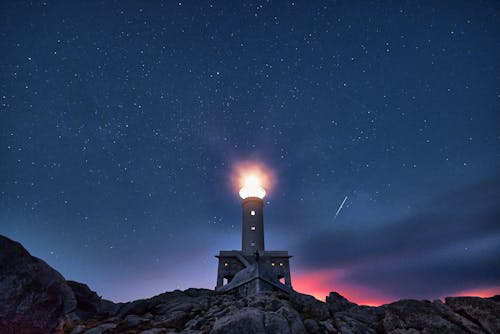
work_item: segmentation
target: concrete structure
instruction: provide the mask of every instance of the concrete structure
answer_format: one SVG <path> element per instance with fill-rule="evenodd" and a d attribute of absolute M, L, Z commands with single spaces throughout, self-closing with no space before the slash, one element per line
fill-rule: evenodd
<path fill-rule="evenodd" d="M 268 291 L 281 290 L 287 292 L 292 292 L 292 287 L 290 273 L 289 259 L 291 258 L 287 251 L 266 251 L 264 245 L 263 203 L 263 199 L 258 197 L 245 197 L 242 202 L 242 250 L 220 251 L 216 257 L 219 259 L 216 291 L 226 291 L 235 290 L 242 295 L 248 295 L 264 291 Z"/>

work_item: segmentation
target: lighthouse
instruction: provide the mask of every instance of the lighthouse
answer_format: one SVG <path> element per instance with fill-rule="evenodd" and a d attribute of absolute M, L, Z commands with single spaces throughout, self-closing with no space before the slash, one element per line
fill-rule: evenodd
<path fill-rule="evenodd" d="M 216 290 L 221 291 L 235 290 L 241 295 L 248 295 L 265 291 L 273 291 L 280 290 L 288 293 L 292 291 L 289 261 L 291 257 L 287 251 L 271 251 L 265 250 L 264 229 L 264 199 L 266 192 L 263 186 L 262 177 L 257 173 L 250 172 L 243 177 L 239 194 L 241 198 L 242 214 L 242 220 L 241 227 L 242 231 L 241 250 L 234 250 L 220 251 L 217 257 L 219 262 L 218 267 Z"/>

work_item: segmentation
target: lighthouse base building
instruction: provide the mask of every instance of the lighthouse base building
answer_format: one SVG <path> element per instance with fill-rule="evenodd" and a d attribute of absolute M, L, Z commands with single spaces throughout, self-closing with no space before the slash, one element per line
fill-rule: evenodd
<path fill-rule="evenodd" d="M 264 251 L 263 200 L 258 197 L 248 197 L 243 199 L 242 206 L 243 211 L 242 228 L 242 250 L 220 251 L 217 257 L 219 262 L 218 265 L 217 284 L 214 290 L 221 291 L 235 291 L 241 295 L 244 296 L 266 291 L 283 291 L 289 293 L 293 291 L 291 281 L 289 260 L 291 257 L 287 251 Z"/>
<path fill-rule="evenodd" d="M 287 251 L 262 251 L 258 252 L 254 255 L 245 255 L 240 251 L 235 250 L 231 251 L 221 251 L 217 257 L 219 260 L 216 291 L 223 291 L 236 290 L 239 294 L 244 296 L 253 294 L 264 291 L 274 291 L 281 290 L 287 292 L 291 292 L 292 288 L 290 275 L 289 256 Z"/>

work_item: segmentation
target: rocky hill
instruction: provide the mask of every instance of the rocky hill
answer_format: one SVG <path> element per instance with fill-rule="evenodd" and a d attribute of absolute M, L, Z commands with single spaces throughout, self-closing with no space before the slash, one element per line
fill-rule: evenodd
<path fill-rule="evenodd" d="M 0 334 L 82 333 L 89 334 L 112 333 L 143 334 L 166 333 L 239 333 L 444 333 L 500 333 L 500 296 L 489 298 L 467 297 L 449 297 L 444 301 L 432 301 L 403 300 L 378 307 L 357 306 L 333 291 L 324 303 L 310 296 L 297 293 L 289 295 L 277 292 L 256 295 L 243 298 L 231 293 L 221 293 L 204 289 L 192 289 L 169 292 L 150 298 L 127 303 L 114 303 L 102 299 L 84 284 L 66 280 L 56 271 L 41 260 L 31 256 L 20 244 L 0 235 Z"/>

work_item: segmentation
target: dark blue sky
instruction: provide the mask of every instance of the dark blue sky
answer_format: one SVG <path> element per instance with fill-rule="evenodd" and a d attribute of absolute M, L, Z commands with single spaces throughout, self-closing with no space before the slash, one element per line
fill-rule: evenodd
<path fill-rule="evenodd" d="M 287 249 L 292 255 L 292 279 L 302 291 L 319 294 L 333 289 L 354 299 L 432 298 L 474 290 L 500 291 L 500 234 L 500 44 L 499 3 L 495 1 L 335 2 L 297 1 L 242 2 L 232 1 L 199 2 L 85 1 L 3 1 L 0 6 L 0 233 L 23 243 L 32 254 L 45 260 L 67 278 L 85 282 L 106 298 L 123 301 L 178 288 L 215 287 L 217 251 L 240 248 L 240 201 L 230 182 L 232 166 L 241 161 L 259 161 L 273 170 L 278 180 L 266 199 L 265 217 L 267 249 Z M 334 220 L 335 214 L 346 195 L 345 205 Z M 352 291 L 363 291 L 366 296 L 356 296 Z"/>

